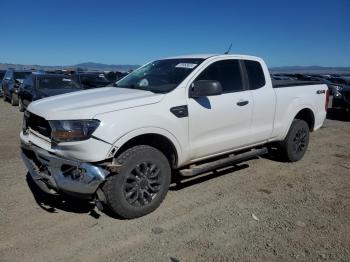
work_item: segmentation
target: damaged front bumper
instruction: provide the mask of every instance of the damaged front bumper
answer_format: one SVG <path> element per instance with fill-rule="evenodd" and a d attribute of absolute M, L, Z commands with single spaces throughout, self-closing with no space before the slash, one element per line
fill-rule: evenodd
<path fill-rule="evenodd" d="M 21 154 L 23 161 L 35 183 L 45 192 L 50 194 L 65 193 L 79 197 L 87 198 L 91 197 L 105 180 L 109 172 L 100 166 L 94 165 L 90 163 L 82 162 L 75 160 L 66 159 L 55 155 L 33 144 L 22 141 L 21 144 L 22 153 Z"/>

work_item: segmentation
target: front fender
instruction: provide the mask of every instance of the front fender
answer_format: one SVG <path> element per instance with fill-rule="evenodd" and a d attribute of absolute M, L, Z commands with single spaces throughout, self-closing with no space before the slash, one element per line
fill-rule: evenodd
<path fill-rule="evenodd" d="M 181 164 L 183 161 L 183 151 L 181 146 L 179 142 L 173 134 L 167 130 L 157 127 L 143 127 L 145 128 L 141 128 L 133 130 L 125 134 L 116 140 L 113 144 L 113 146 L 111 150 L 110 155 L 113 153 L 113 155 L 118 152 L 118 151 L 123 145 L 129 141 L 134 138 L 142 135 L 153 134 L 160 135 L 170 140 L 171 142 L 174 146 L 175 147 L 178 158 L 178 164 Z"/>

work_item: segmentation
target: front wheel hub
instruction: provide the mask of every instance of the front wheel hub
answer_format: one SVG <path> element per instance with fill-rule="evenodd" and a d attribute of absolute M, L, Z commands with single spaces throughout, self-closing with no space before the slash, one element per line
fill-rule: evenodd
<path fill-rule="evenodd" d="M 126 176 L 124 188 L 124 194 L 127 201 L 130 204 L 137 207 L 144 206 L 152 202 L 157 196 L 160 189 L 161 182 L 160 169 L 155 163 L 149 162 L 143 162 L 137 165 L 136 165 L 134 169 Z"/>

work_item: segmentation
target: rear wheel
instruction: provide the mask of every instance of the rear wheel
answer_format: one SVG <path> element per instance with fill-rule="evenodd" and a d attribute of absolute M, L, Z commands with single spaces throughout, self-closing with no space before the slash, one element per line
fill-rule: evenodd
<path fill-rule="evenodd" d="M 303 120 L 295 119 L 293 121 L 287 136 L 283 142 L 281 142 L 281 150 L 284 156 L 287 161 L 294 162 L 300 160 L 305 154 L 308 147 L 309 141 L 309 127 L 307 123 Z"/>
<path fill-rule="evenodd" d="M 166 196 L 170 184 L 171 172 L 169 163 L 166 157 L 157 149 L 146 145 L 140 145 L 128 149 L 115 159 L 116 164 L 120 166 L 119 172 L 108 177 L 102 188 L 105 194 L 107 204 L 114 213 L 124 218 L 134 218 L 142 216 L 152 212 L 159 206 Z"/>
<path fill-rule="evenodd" d="M 18 95 L 19 94 L 13 93 L 12 92 L 11 99 L 11 105 L 14 106 L 18 106 L 19 101 L 17 100 L 19 100 Z"/>

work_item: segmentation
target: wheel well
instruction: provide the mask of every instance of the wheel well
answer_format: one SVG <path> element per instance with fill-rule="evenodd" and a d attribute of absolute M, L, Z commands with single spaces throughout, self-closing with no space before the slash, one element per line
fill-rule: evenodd
<path fill-rule="evenodd" d="M 153 147 L 157 149 L 163 153 L 166 157 L 168 160 L 171 167 L 174 168 L 176 167 L 178 158 L 176 149 L 172 142 L 166 137 L 162 135 L 156 134 L 145 134 L 133 138 L 124 144 L 122 146 L 117 152 L 115 156 L 116 157 L 120 155 L 121 153 L 130 148 L 137 145 L 148 145 Z"/>
<path fill-rule="evenodd" d="M 313 131 L 315 120 L 314 114 L 313 113 L 310 109 L 306 108 L 302 110 L 295 116 L 295 119 L 303 120 L 308 124 L 310 131 Z"/>

